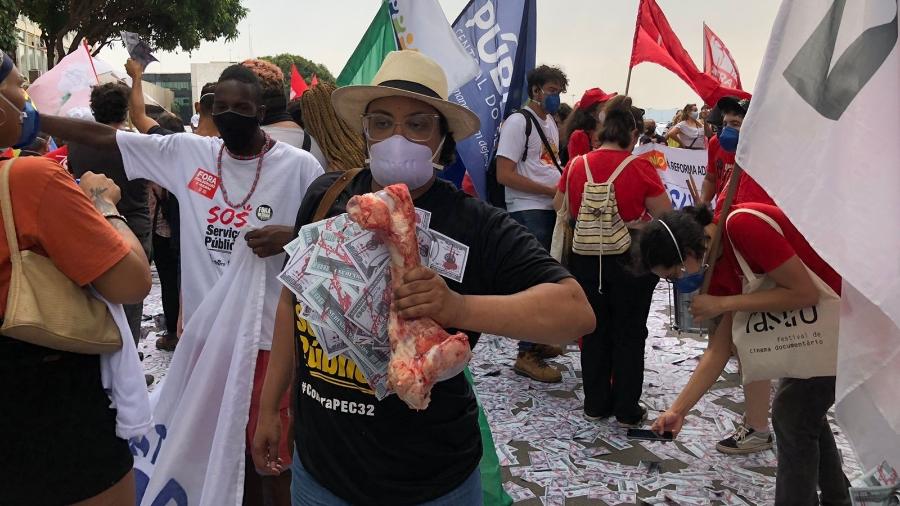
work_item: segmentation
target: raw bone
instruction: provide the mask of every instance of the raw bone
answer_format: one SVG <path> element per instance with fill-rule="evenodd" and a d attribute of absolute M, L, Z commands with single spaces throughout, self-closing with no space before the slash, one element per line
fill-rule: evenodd
<path fill-rule="evenodd" d="M 390 387 L 411 408 L 419 410 L 426 409 L 429 403 L 432 384 L 452 377 L 461 372 L 472 356 L 467 335 L 459 332 L 451 336 L 431 318 L 401 319 L 392 306 L 389 314 L 388 331 L 391 347 L 391 358 L 388 368 L 388 379 Z M 420 265 L 420 258 L 416 236 L 416 217 L 412 200 L 407 187 L 402 184 L 387 186 L 383 191 L 356 196 L 350 199 L 347 208 L 350 218 L 364 228 L 374 231 L 385 243 L 390 253 L 391 269 L 391 291 L 399 287 L 405 274 Z"/>

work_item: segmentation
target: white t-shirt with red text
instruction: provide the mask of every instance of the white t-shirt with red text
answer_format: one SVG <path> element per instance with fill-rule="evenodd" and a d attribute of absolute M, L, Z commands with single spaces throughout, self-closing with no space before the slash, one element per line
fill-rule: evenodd
<path fill-rule="evenodd" d="M 220 138 L 198 136 L 193 134 L 145 135 L 118 131 L 117 140 L 128 179 L 143 178 L 156 183 L 171 192 L 178 199 L 180 215 L 181 284 L 184 324 L 186 325 L 205 296 L 220 278 L 228 264 L 234 248 L 248 247 L 243 240 L 235 241 L 242 232 L 271 225 L 293 226 L 301 202 L 311 182 L 324 172 L 312 154 L 277 141 L 264 157 L 259 180 L 251 197 L 242 208 L 232 208 L 225 200 L 222 189 L 223 183 L 231 203 L 240 203 L 251 189 L 256 173 L 258 159 L 240 160 L 230 157 L 226 150 L 222 157 L 222 181 L 217 175 L 217 158 L 223 142 Z M 270 349 L 280 285 L 276 277 L 282 268 L 285 257 L 284 253 L 261 260 L 266 263 L 266 294 L 262 324 L 261 349 Z"/>

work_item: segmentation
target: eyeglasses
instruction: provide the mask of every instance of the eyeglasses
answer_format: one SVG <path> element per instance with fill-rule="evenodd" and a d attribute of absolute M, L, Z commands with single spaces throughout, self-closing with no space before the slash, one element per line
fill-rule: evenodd
<path fill-rule="evenodd" d="M 440 118 L 439 114 L 418 113 L 407 116 L 400 123 L 404 137 L 413 142 L 426 142 L 430 140 L 438 129 Z M 364 132 L 368 140 L 378 142 L 393 136 L 398 123 L 392 116 L 380 113 L 369 113 L 362 116 Z"/>

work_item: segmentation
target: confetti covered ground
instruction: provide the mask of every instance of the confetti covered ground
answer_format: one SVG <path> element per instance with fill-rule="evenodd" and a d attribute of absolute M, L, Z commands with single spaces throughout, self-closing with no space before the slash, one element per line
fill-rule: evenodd
<path fill-rule="evenodd" d="M 518 505 L 636 504 L 649 503 L 685 504 L 772 504 L 774 497 L 775 454 L 772 450 L 748 456 L 727 456 L 715 451 L 715 443 L 732 432 L 742 413 L 742 395 L 736 361 L 732 359 L 720 380 L 695 408 L 675 443 L 629 441 L 614 419 L 588 421 L 583 415 L 580 355 L 576 345 L 569 346 L 566 354 L 549 362 L 562 371 L 562 384 L 542 384 L 512 373 L 516 352 L 516 341 L 494 336 L 483 336 L 475 350 L 475 357 L 470 366 L 476 382 L 478 395 L 490 423 L 503 473 L 504 487 Z M 643 403 L 650 409 L 650 421 L 674 400 L 696 365 L 707 343 L 699 335 L 673 332 L 669 308 L 669 290 L 661 283 L 655 294 L 648 325 Z M 172 353 L 156 350 L 154 344 L 162 314 L 158 282 L 154 276 L 154 288 L 145 303 L 143 329 L 146 336 L 141 345 L 145 370 L 155 377 L 154 387 L 165 375 Z M 832 418 L 832 427 L 844 459 L 845 472 L 851 480 L 861 473 L 851 447 Z"/>

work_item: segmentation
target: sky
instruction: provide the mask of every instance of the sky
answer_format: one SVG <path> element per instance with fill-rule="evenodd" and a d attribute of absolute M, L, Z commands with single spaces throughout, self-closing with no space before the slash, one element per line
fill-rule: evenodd
<path fill-rule="evenodd" d="M 147 72 L 189 72 L 191 62 L 240 61 L 249 57 L 289 53 L 298 54 L 326 66 L 337 77 L 379 7 L 381 0 L 242 0 L 249 13 L 239 25 L 240 36 L 232 41 L 205 42 L 190 54 L 183 52 L 155 54 L 160 62 L 149 65 Z M 562 100 L 571 104 L 578 100 L 585 89 L 599 87 L 606 91 L 625 92 L 638 0 L 537 0 L 537 64 L 558 65 L 568 74 L 569 88 Z M 706 22 L 723 41 L 736 61 L 744 89 L 752 91 L 779 4 L 778 0 L 657 0 L 673 29 L 698 66 L 702 68 L 702 22 Z M 669 71 L 653 63 L 642 63 L 634 68 L 629 93 L 638 107 L 659 109 L 678 108 L 699 99 L 689 87 Z M 103 50 L 99 56 L 115 66 L 128 57 L 121 44 L 113 43 L 113 48 Z M 454 20 L 469 0 L 438 0 L 450 22 Z"/>

